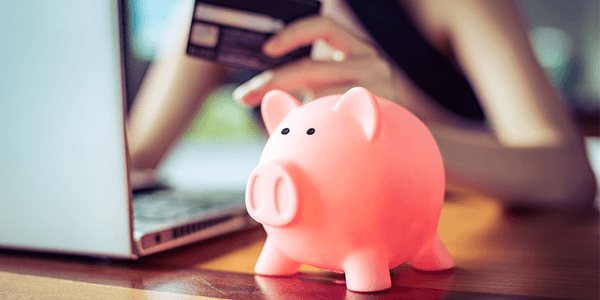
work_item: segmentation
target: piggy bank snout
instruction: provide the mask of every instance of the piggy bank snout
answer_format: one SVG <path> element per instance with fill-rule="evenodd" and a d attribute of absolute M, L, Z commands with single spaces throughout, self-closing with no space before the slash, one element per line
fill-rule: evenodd
<path fill-rule="evenodd" d="M 298 195 L 296 185 L 289 172 L 278 164 L 267 162 L 259 165 L 252 173 L 248 182 L 246 190 L 246 207 L 251 217 L 262 224 L 276 226 L 283 226 L 291 222 L 296 215 L 298 208 Z"/>

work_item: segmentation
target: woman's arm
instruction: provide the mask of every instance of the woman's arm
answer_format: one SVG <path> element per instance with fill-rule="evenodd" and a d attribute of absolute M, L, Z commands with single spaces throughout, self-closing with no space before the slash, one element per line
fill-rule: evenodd
<path fill-rule="evenodd" d="M 185 131 L 200 109 L 209 92 L 217 86 L 222 68 L 211 62 L 191 57 L 186 54 L 186 49 L 193 3 L 189 0 L 185 7 L 185 13 L 177 14 L 173 19 L 171 34 L 163 39 L 163 43 L 167 43 L 165 51 L 150 67 L 144 78 L 141 88 L 137 95 L 128 119 L 128 136 L 129 150 L 133 168 L 140 170 L 156 168 L 173 144 Z"/>
<path fill-rule="evenodd" d="M 404 2 L 403 6 L 411 12 L 417 26 L 428 40 L 441 51 L 451 51 L 474 88 L 491 126 L 491 132 L 477 131 L 433 122 L 429 125 L 440 146 L 447 170 L 448 182 L 456 184 L 467 184 L 498 195 L 510 202 L 550 206 L 583 206 L 592 202 L 596 187 L 594 177 L 587 159 L 582 137 L 534 57 L 513 3 L 508 1 L 430 1 Z"/>
<path fill-rule="evenodd" d="M 480 132 L 439 124 L 428 124 L 442 153 L 447 175 L 447 182 L 451 185 L 472 188 L 494 195 L 508 204 L 516 204 L 549 207 L 583 207 L 591 205 L 596 191 L 595 180 L 582 146 L 578 142 L 570 145 L 529 147 L 508 147 L 499 142 L 493 134 L 486 132 Z"/>

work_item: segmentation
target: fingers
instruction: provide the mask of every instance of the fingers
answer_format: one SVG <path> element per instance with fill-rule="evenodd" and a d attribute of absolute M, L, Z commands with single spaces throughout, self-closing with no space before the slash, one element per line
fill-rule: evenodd
<path fill-rule="evenodd" d="M 372 80 L 372 81 L 356 83 L 351 83 L 334 86 L 329 87 L 314 94 L 314 99 L 316 99 L 331 95 L 339 94 L 343 94 L 352 88 L 359 86 L 367 89 L 373 93 L 376 97 L 385 98 L 383 99 L 393 100 L 395 96 L 395 89 L 388 82 L 384 82 L 380 80 Z"/>
<path fill-rule="evenodd" d="M 265 71 L 236 89 L 233 96 L 241 104 L 250 107 L 258 106 L 267 91 L 277 89 L 289 92 L 301 91 L 319 95 L 323 92 L 341 92 L 342 87 L 352 87 L 358 85 L 381 85 L 377 82 L 385 82 L 384 86 L 389 88 L 392 75 L 391 66 L 380 57 L 375 48 L 355 37 L 343 27 L 327 17 L 317 16 L 298 20 L 280 31 L 264 45 L 263 50 L 267 55 L 278 56 L 303 46 L 313 45 L 313 54 L 318 51 L 320 43 L 332 47 L 320 54 L 328 59 L 304 59 L 283 66 L 277 69 Z"/>
<path fill-rule="evenodd" d="M 377 54 L 375 50 L 355 37 L 339 24 L 329 18 L 322 16 L 315 16 L 302 19 L 292 23 L 280 31 L 273 37 L 265 43 L 263 50 L 267 55 L 274 56 L 280 56 L 299 47 L 312 45 L 314 41 L 321 39 L 334 48 L 339 50 L 347 56 L 357 57 Z"/>
<path fill-rule="evenodd" d="M 384 81 L 391 76 L 391 69 L 387 63 L 381 59 L 357 59 L 341 62 L 319 62 L 308 59 L 303 60 L 287 65 L 275 70 L 271 70 L 264 72 L 237 88 L 234 92 L 234 98 L 243 105 L 250 107 L 256 106 L 261 102 L 262 98 L 267 91 L 275 89 L 283 90 L 288 92 L 300 89 L 307 89 L 318 95 L 323 91 L 338 86 L 346 86 L 357 85 L 361 83 Z"/>
<path fill-rule="evenodd" d="M 348 83 L 347 84 L 343 84 L 336 86 L 332 86 L 326 89 L 322 90 L 315 94 L 314 93 L 314 98 L 317 99 L 327 96 L 339 94 L 343 94 L 345 93 L 352 88 L 357 86 L 356 84 Z"/>
<path fill-rule="evenodd" d="M 368 75 L 364 73 L 351 72 L 360 68 L 359 64 L 366 68 L 366 64 L 360 62 L 355 60 L 342 63 L 328 62 L 316 62 L 309 59 L 304 59 L 293 64 L 288 65 L 274 71 L 274 77 L 270 84 L 270 88 L 276 88 L 285 90 L 289 90 L 302 86 L 314 90 L 318 89 L 320 85 L 326 82 L 335 83 L 351 81 L 358 81 Z"/>

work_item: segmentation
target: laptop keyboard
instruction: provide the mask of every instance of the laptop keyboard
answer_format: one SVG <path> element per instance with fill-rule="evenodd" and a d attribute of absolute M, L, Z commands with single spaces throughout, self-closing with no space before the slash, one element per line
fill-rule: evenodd
<path fill-rule="evenodd" d="M 239 207 L 244 205 L 244 192 L 186 193 L 180 192 L 173 190 L 160 190 L 149 193 L 140 193 L 134 194 L 133 203 L 134 216 L 136 220 L 145 221 L 172 221 L 187 218 L 190 216 L 216 210 L 223 210 L 231 208 Z"/>

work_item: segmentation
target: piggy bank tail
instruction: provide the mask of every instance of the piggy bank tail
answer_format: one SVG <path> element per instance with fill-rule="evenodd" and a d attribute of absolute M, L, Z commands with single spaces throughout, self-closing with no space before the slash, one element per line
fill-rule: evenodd
<path fill-rule="evenodd" d="M 416 269 L 426 271 L 437 271 L 449 269 L 454 267 L 455 263 L 442 242 L 438 234 L 436 233 L 433 239 L 424 246 L 411 261 L 412 264 Z"/>

